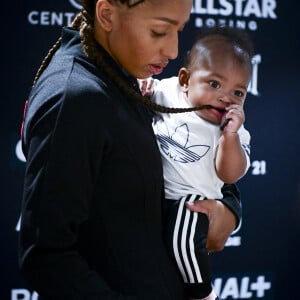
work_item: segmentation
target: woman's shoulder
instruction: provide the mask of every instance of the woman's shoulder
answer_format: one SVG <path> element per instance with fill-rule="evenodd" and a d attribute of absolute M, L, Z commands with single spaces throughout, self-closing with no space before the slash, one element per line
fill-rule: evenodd
<path fill-rule="evenodd" d="M 85 97 L 92 98 L 96 97 L 98 99 L 102 97 L 108 97 L 109 81 L 105 73 L 102 72 L 91 63 L 75 58 L 67 78 L 66 83 L 65 89 L 67 94 L 73 97 Z"/>
<path fill-rule="evenodd" d="M 97 104 L 101 99 L 108 98 L 108 80 L 104 72 L 97 68 L 93 62 L 88 59 L 79 56 L 65 55 L 58 55 L 53 57 L 52 61 L 42 74 L 37 88 L 40 94 L 44 94 L 43 99 L 54 98 L 54 97 L 63 101 L 70 101 L 74 102 L 79 101 L 85 103 L 95 101 Z"/>
<path fill-rule="evenodd" d="M 32 119 L 39 119 L 50 114 L 63 115 L 72 118 L 76 118 L 85 115 L 86 119 L 90 119 L 94 111 L 98 111 L 98 113 L 102 113 L 109 98 L 106 80 L 101 74 L 97 74 L 97 69 L 90 63 L 86 61 L 82 61 L 70 56 L 58 57 L 54 56 L 51 62 L 42 74 L 30 93 L 29 98 L 26 121 L 31 123 Z"/>

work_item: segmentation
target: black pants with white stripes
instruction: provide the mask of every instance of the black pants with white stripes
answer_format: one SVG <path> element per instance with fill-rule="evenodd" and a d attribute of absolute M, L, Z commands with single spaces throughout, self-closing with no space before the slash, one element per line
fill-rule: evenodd
<path fill-rule="evenodd" d="M 186 200 L 192 202 L 202 198 L 196 195 L 189 195 L 177 201 L 167 199 L 164 201 L 165 231 L 165 238 L 168 250 L 171 256 L 178 268 L 186 285 L 187 292 L 190 297 L 198 299 L 203 298 L 210 294 L 212 289 L 211 282 L 211 274 L 208 253 L 206 247 L 206 242 L 209 222 L 208 221 L 208 217 L 202 213 L 192 212 L 186 208 L 185 204 Z"/>

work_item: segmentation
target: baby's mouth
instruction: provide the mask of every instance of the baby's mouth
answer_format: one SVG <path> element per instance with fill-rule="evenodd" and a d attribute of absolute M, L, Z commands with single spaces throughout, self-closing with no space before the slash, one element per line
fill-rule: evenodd
<path fill-rule="evenodd" d="M 224 108 L 212 107 L 210 108 L 216 111 L 222 116 L 226 113 L 226 110 Z"/>
<path fill-rule="evenodd" d="M 223 108 L 220 108 L 212 107 L 218 111 L 222 114 L 223 114 L 227 111 Z"/>

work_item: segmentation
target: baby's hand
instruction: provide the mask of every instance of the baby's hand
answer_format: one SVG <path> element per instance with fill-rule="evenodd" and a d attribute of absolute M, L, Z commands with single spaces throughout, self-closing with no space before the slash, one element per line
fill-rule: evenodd
<path fill-rule="evenodd" d="M 224 115 L 223 120 L 221 124 L 221 130 L 222 130 L 224 134 L 225 132 L 236 133 L 244 122 L 245 120 L 245 116 L 243 108 L 241 105 L 231 105 L 225 109 L 227 111 Z"/>
<path fill-rule="evenodd" d="M 154 79 L 151 77 L 150 77 L 146 79 L 138 79 L 139 87 L 143 96 L 148 96 L 148 97 L 152 95 L 153 91 L 153 87 Z"/>

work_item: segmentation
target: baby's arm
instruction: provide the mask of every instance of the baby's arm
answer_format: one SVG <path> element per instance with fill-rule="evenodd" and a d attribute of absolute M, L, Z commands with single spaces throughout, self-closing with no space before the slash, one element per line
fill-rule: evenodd
<path fill-rule="evenodd" d="M 226 126 L 223 128 L 222 133 L 220 138 L 215 160 L 215 164 L 216 170 L 218 175 L 221 180 L 227 183 L 234 183 L 243 176 L 246 172 L 249 165 L 247 159 L 247 155 L 244 148 L 242 146 L 238 132 L 239 129 L 242 125 L 245 119 L 244 114 L 243 107 L 239 105 L 233 105 L 228 108 L 228 112 L 226 114 L 226 119 L 229 120 Z"/>

